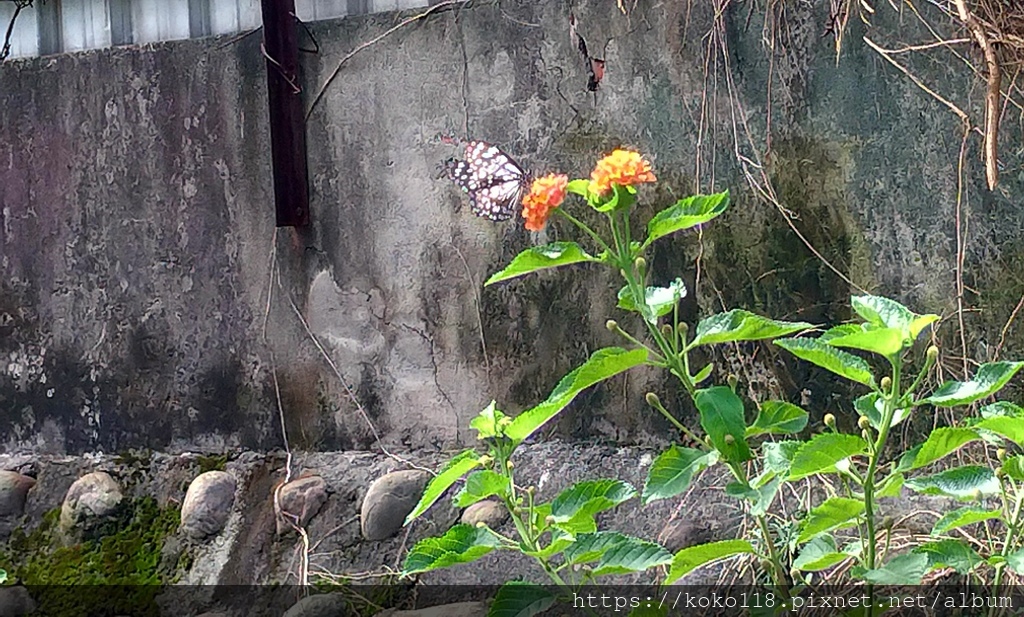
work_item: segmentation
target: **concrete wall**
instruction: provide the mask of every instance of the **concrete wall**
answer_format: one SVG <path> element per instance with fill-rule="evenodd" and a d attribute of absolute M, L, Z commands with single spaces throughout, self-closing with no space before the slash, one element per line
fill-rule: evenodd
<path fill-rule="evenodd" d="M 451 132 L 498 143 L 532 169 L 586 175 L 599 153 L 624 143 L 650 154 L 662 183 L 649 201 L 661 205 L 695 190 L 733 190 L 734 208 L 697 238 L 691 234 L 662 243 L 653 259 L 655 278 L 695 280 L 694 258 L 702 255 L 700 284 L 684 308 L 688 317 L 735 304 L 783 318 L 842 320 L 851 289 L 795 236 L 778 209 L 754 198 L 734 155 L 756 156 L 743 136 L 748 129 L 780 200 L 814 248 L 861 287 L 902 298 L 919 311 L 951 312 L 954 302 L 956 164 L 963 133 L 956 118 L 863 45 L 856 23 L 837 67 L 831 39 L 819 37 L 828 18 L 821 10 L 789 5 L 775 23 L 745 6 L 731 8 L 714 39 L 710 2 L 640 3 L 627 18 L 611 2 L 577 2 L 573 8 L 592 53 L 607 59 L 607 74 L 596 96 L 586 91 L 583 64 L 568 35 L 569 5 L 556 1 L 519 0 L 439 12 L 383 39 L 348 59 L 306 126 L 314 224 L 309 230 L 274 229 L 265 75 L 258 37 L 175 42 L 0 64 L 0 435 L 3 448 L 73 453 L 87 450 L 264 448 L 282 445 L 282 417 L 291 444 L 312 449 L 364 448 L 375 442 L 367 418 L 389 445 L 440 446 L 471 439 L 466 421 L 493 398 L 513 413 L 540 401 L 564 373 L 598 347 L 617 342 L 601 327 L 615 313 L 609 273 L 586 267 L 482 290 L 482 281 L 524 247 L 573 234 L 560 225 L 538 234 L 472 217 L 463 195 L 435 175 L 438 163 L 456 152 L 437 137 Z M 984 193 L 977 138 L 969 140 L 966 160 L 967 284 L 982 293 L 968 298 L 969 354 L 990 354 L 1019 295 L 1023 214 L 1017 206 L 1020 161 L 1012 146 L 1002 148 L 1003 184 L 996 193 Z M 553 428 L 566 435 L 601 435 L 627 441 L 665 434 L 641 400 L 661 377 L 640 371 L 589 392 Z M 397 17 L 385 14 L 313 24 L 321 55 L 303 55 L 306 104 L 347 53 L 391 27 Z M 830 385 L 765 348 L 751 348 L 752 362 L 723 366 L 739 372 L 753 395 L 810 396 L 820 414 L 831 404 Z M 949 93 L 970 93 L 975 77 L 951 63 L 928 63 L 925 76 Z M 352 389 L 351 397 L 305 330 L 304 320 Z M 770 63 L 762 34 L 778 31 L 777 53 Z M 1023 347 L 1012 328 L 1003 356 Z M 729 48 L 705 65 L 707 44 Z M 875 28 L 897 23 L 893 15 L 879 14 Z M 1007 122 L 1004 145 L 1020 137 Z"/>

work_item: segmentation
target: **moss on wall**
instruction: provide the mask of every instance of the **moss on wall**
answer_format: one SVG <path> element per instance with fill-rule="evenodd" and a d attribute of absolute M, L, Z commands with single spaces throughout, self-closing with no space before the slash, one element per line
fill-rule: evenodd
<path fill-rule="evenodd" d="M 154 599 L 159 592 L 161 584 L 173 582 L 181 563 L 166 564 L 163 558 L 165 540 L 176 531 L 180 521 L 179 509 L 161 508 L 152 497 L 131 499 L 117 521 L 112 523 L 93 539 L 70 545 L 64 543 L 58 526 L 60 507 L 47 512 L 39 526 L 29 531 L 18 528 L 0 549 L 0 568 L 9 572 L 9 582 L 27 585 L 38 605 L 38 615 L 89 616 L 105 614 L 159 615 Z M 115 592 L 108 586 L 119 586 Z"/>

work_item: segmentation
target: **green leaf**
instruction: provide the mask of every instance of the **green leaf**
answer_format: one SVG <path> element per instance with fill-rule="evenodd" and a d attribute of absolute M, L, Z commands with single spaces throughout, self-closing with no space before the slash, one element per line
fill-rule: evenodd
<path fill-rule="evenodd" d="M 699 385 L 707 379 L 710 375 L 713 369 L 714 365 L 713 363 L 709 363 L 695 375 L 692 379 L 693 385 Z"/>
<path fill-rule="evenodd" d="M 755 552 L 750 542 L 742 540 L 726 540 L 688 547 L 675 554 L 670 570 L 662 586 L 670 585 L 686 574 L 704 565 L 740 554 L 751 554 Z"/>
<path fill-rule="evenodd" d="M 888 358 L 893 356 L 903 349 L 903 331 L 893 328 L 877 328 L 869 330 L 862 330 L 826 340 L 828 344 L 837 347 L 852 348 L 878 354 Z"/>
<path fill-rule="evenodd" d="M 622 288 L 618 294 L 618 308 L 634 312 L 640 312 L 649 323 L 657 323 L 658 318 L 671 312 L 680 299 L 686 296 L 687 291 L 685 285 L 681 279 L 677 278 L 667 287 L 645 287 L 645 307 L 638 307 L 628 285 Z"/>
<path fill-rule="evenodd" d="M 941 459 L 966 444 L 979 439 L 977 431 L 965 428 L 942 427 L 933 430 L 927 439 L 916 452 L 912 463 L 904 470 L 910 470 L 919 468 Z"/>
<path fill-rule="evenodd" d="M 802 445 L 795 455 L 790 468 L 788 480 L 792 481 L 804 478 L 819 473 L 828 473 L 836 471 L 836 464 L 845 459 L 858 455 L 867 454 L 867 444 L 861 437 L 847 434 L 829 433 L 824 433 L 816 436 Z"/>
<path fill-rule="evenodd" d="M 820 534 L 855 524 L 855 519 L 863 513 L 865 507 L 863 501 L 849 498 L 833 497 L 811 510 L 801 525 L 801 531 L 797 539 L 798 544 L 805 542 Z"/>
<path fill-rule="evenodd" d="M 921 331 L 929 324 L 939 319 L 938 315 L 917 315 L 896 301 L 883 297 L 866 295 L 864 296 L 854 296 L 851 300 L 852 308 L 866 321 L 877 327 L 893 328 L 901 330 L 910 343 L 916 340 Z"/>
<path fill-rule="evenodd" d="M 863 331 L 862 324 L 850 323 L 833 326 L 822 333 L 816 340 L 823 343 L 827 343 L 834 339 L 848 335 L 858 333 Z"/>
<path fill-rule="evenodd" d="M 588 254 L 577 244 L 573 242 L 555 242 L 547 245 L 528 248 L 515 257 L 507 267 L 492 276 L 485 282 L 485 286 L 545 269 L 583 262 L 596 262 L 600 260 Z"/>
<path fill-rule="evenodd" d="M 946 513 L 936 522 L 931 532 L 931 536 L 936 536 L 941 535 L 958 528 L 984 521 L 1001 517 L 1001 512 L 998 510 L 989 510 L 974 506 L 967 506 Z"/>
<path fill-rule="evenodd" d="M 984 406 L 979 410 L 981 418 L 999 417 L 1003 416 L 1020 418 L 1024 418 L 1024 408 L 1012 403 L 1004 401 L 998 401 Z"/>
<path fill-rule="evenodd" d="M 561 528 L 574 533 L 583 533 L 596 530 L 593 518 L 597 513 L 610 509 L 636 496 L 636 491 L 631 485 L 621 480 L 609 479 L 578 482 L 558 495 L 551 504 L 551 513 L 556 524 Z"/>
<path fill-rule="evenodd" d="M 871 392 L 854 400 L 854 407 L 858 414 L 867 417 L 873 427 L 877 430 L 881 430 L 884 408 L 884 401 L 880 395 L 876 392 Z M 898 409 L 894 412 L 890 427 L 895 426 L 902 422 L 912 411 L 911 407 Z"/>
<path fill-rule="evenodd" d="M 793 460 L 799 450 L 805 443 L 801 441 L 787 440 L 788 441 L 771 442 L 763 444 L 762 449 L 764 456 L 765 468 L 779 474 L 788 474 Z"/>
<path fill-rule="evenodd" d="M 556 597 L 543 587 L 523 581 L 509 581 L 500 587 L 489 607 L 488 617 L 530 617 L 547 611 L 556 601 Z"/>
<path fill-rule="evenodd" d="M 588 199 L 588 203 L 592 208 L 598 212 L 605 213 L 628 208 L 635 203 L 636 189 L 630 186 L 624 186 L 613 184 L 612 187 L 613 192 L 610 200 L 604 197 L 591 194 Z"/>
<path fill-rule="evenodd" d="M 875 380 L 870 368 L 866 361 L 849 353 L 837 349 L 829 345 L 810 338 L 775 339 L 774 343 L 798 357 L 814 364 L 842 377 L 870 387 L 874 387 Z"/>
<path fill-rule="evenodd" d="M 589 187 L 590 181 L 586 179 L 576 179 L 567 183 L 566 190 L 567 192 L 581 196 L 585 198 L 589 198 Z"/>
<path fill-rule="evenodd" d="M 402 576 L 439 569 L 462 563 L 468 563 L 486 555 L 499 546 L 499 541 L 489 530 L 468 525 L 460 524 L 451 528 L 442 537 L 432 537 L 419 541 L 409 552 L 404 563 Z"/>
<path fill-rule="evenodd" d="M 928 570 L 928 557 L 922 554 L 908 553 L 893 558 L 880 568 L 863 572 L 859 576 L 868 582 L 883 585 L 908 586 L 920 585 L 924 575 Z"/>
<path fill-rule="evenodd" d="M 875 496 L 878 498 L 892 498 L 899 497 L 901 493 L 901 489 L 906 479 L 902 473 L 893 473 L 884 480 L 877 490 Z"/>
<path fill-rule="evenodd" d="M 523 441 L 563 409 L 583 390 L 601 381 L 644 363 L 647 359 L 647 349 L 628 350 L 613 347 L 599 350 L 593 353 L 585 363 L 571 372 L 563 378 L 544 402 L 518 415 L 506 429 L 505 434 L 517 444 Z"/>
<path fill-rule="evenodd" d="M 782 401 L 771 400 L 763 403 L 753 425 L 746 430 L 746 436 L 750 437 L 762 434 L 789 434 L 798 433 L 806 427 L 808 420 L 808 413 L 799 407 L 790 403 Z"/>
<path fill-rule="evenodd" d="M 928 570 L 934 570 L 944 568 L 952 568 L 960 574 L 965 574 L 984 561 L 974 550 L 961 540 L 953 539 L 945 539 L 923 544 L 914 549 L 913 553 L 926 555 L 928 559 Z"/>
<path fill-rule="evenodd" d="M 1001 467 L 1005 474 L 1012 479 L 1019 481 L 1024 480 L 1024 456 L 1017 455 L 1006 459 L 1003 463 Z"/>
<path fill-rule="evenodd" d="M 741 400 L 730 388 L 722 386 L 697 390 L 694 399 L 700 413 L 701 425 L 713 444 L 722 454 L 725 461 L 739 462 L 749 460 L 752 456 L 745 439 L 745 425 L 743 404 Z"/>
<path fill-rule="evenodd" d="M 836 549 L 834 539 L 830 536 L 824 535 L 812 539 L 801 549 L 799 556 L 793 561 L 793 567 L 799 570 L 813 572 L 827 569 L 851 557 L 851 555 Z"/>
<path fill-rule="evenodd" d="M 972 380 L 965 382 L 948 381 L 941 386 L 930 396 L 920 401 L 939 407 L 950 407 L 969 404 L 992 395 L 999 391 L 1024 366 L 1024 362 L 995 362 L 981 365 Z"/>
<path fill-rule="evenodd" d="M 997 494 L 1000 489 L 1000 484 L 993 471 L 986 467 L 969 465 L 954 468 L 931 475 L 906 480 L 906 486 L 911 489 L 925 494 L 936 495 L 942 495 L 962 500 L 973 499 L 977 494 L 986 495 Z"/>
<path fill-rule="evenodd" d="M 704 469 L 716 463 L 718 459 L 717 452 L 708 453 L 692 448 L 685 448 L 674 444 L 658 456 L 651 465 L 643 491 L 641 502 L 645 505 L 657 500 L 674 497 L 686 491 L 695 475 Z"/>
<path fill-rule="evenodd" d="M 675 204 L 658 213 L 649 221 L 647 226 L 648 236 L 643 245 L 644 249 L 657 239 L 673 233 L 706 223 L 723 213 L 729 206 L 729 192 L 707 195 L 697 195 L 682 199 Z"/>
<path fill-rule="evenodd" d="M 766 515 L 783 482 L 783 478 L 780 476 L 758 488 L 756 497 L 753 500 L 750 510 L 751 515 L 756 517 Z"/>
<path fill-rule="evenodd" d="M 409 514 L 406 518 L 403 525 L 407 525 L 426 511 L 442 494 L 465 474 L 479 466 L 479 454 L 472 449 L 468 449 L 455 456 L 445 466 L 426 486 L 424 493 L 416 507 Z"/>
<path fill-rule="evenodd" d="M 1024 574 L 1024 549 L 1022 549 L 1006 556 L 1006 565 L 1010 570 L 1019 575 Z"/>
<path fill-rule="evenodd" d="M 715 314 L 700 321 L 697 327 L 695 337 L 686 348 L 691 349 L 697 346 L 728 342 L 763 340 L 789 334 L 814 327 L 813 325 L 805 322 L 786 322 L 769 319 L 741 309 L 735 309 L 724 313 Z"/>
<path fill-rule="evenodd" d="M 1024 418 L 1020 418 L 1004 416 L 999 416 L 985 419 L 974 425 L 977 428 L 990 431 L 1006 438 L 1020 446 L 1024 445 Z"/>
<path fill-rule="evenodd" d="M 500 421 L 508 416 L 496 409 L 496 403 L 493 399 L 489 405 L 470 421 L 470 427 L 478 431 L 478 439 L 483 440 L 497 437 L 503 433 L 500 426 Z"/>
<path fill-rule="evenodd" d="M 467 476 L 465 484 L 453 499 L 456 507 L 464 508 L 494 495 L 504 496 L 508 494 L 509 486 L 507 478 L 491 470 L 478 470 Z"/>
<path fill-rule="evenodd" d="M 649 568 L 672 563 L 673 555 L 659 545 L 655 543 L 624 535 L 617 532 L 598 532 L 581 534 L 577 537 L 577 541 L 564 552 L 567 564 L 580 564 L 598 562 L 591 569 L 592 576 L 601 576 L 645 571 Z"/>

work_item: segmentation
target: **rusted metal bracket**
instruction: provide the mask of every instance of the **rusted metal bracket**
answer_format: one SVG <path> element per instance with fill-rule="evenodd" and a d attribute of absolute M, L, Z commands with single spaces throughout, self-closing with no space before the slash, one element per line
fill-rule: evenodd
<path fill-rule="evenodd" d="M 281 227 L 305 227 L 310 223 L 308 179 L 305 136 L 304 113 L 299 85 L 298 36 L 294 0 L 262 0 L 264 44 L 263 48 L 267 61 L 267 71 L 273 178 L 276 213 L 276 226 Z"/>

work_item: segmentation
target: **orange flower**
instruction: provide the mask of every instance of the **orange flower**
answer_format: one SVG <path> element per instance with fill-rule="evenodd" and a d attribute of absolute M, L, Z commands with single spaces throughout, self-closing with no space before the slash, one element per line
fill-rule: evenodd
<path fill-rule="evenodd" d="M 589 192 L 593 194 L 602 195 L 607 193 L 614 184 L 625 186 L 657 181 L 649 162 L 642 158 L 639 153 L 627 150 L 617 149 L 610 154 L 599 160 L 591 175 L 591 181 L 589 185 Z"/>
<path fill-rule="evenodd" d="M 523 210 L 522 215 L 525 220 L 525 228 L 531 231 L 542 231 L 552 211 L 558 207 L 565 200 L 568 176 L 559 174 L 549 174 L 534 180 L 529 193 L 523 199 Z"/>

